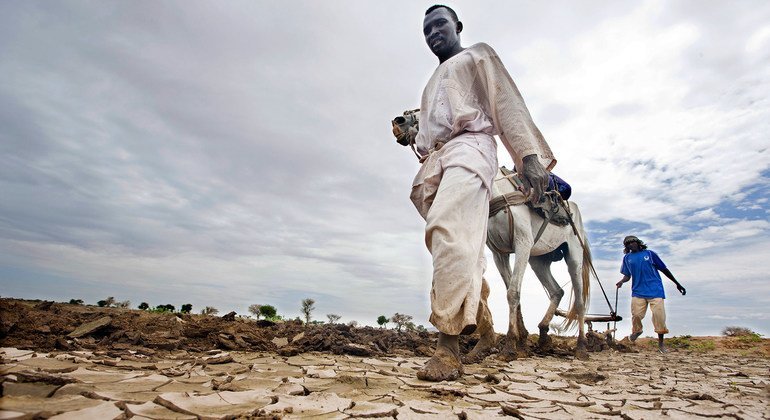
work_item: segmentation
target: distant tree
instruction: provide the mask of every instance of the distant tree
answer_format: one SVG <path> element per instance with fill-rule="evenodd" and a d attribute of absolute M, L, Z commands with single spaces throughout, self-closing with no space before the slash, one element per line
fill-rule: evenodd
<path fill-rule="evenodd" d="M 397 331 L 401 331 L 402 327 L 406 326 L 406 325 L 414 318 L 410 315 L 395 313 L 389 320 L 395 324 L 396 324 L 396 329 Z"/>
<path fill-rule="evenodd" d="M 104 306 L 109 307 L 113 306 L 115 303 L 116 302 L 114 297 L 109 297 L 104 300 L 105 304 Z"/>
<path fill-rule="evenodd" d="M 352 320 L 347 323 L 347 324 L 349 327 L 354 328 L 358 327 L 358 322 L 354 320 Z"/>
<path fill-rule="evenodd" d="M 277 310 L 274 306 L 270 305 L 261 305 L 259 311 L 262 316 L 266 319 L 273 320 L 277 318 L 281 318 L 277 316 Z"/>
<path fill-rule="evenodd" d="M 115 303 L 115 307 L 122 308 L 128 308 L 130 305 L 130 301 L 128 300 L 124 300 L 126 301 L 123 301 Z"/>
<path fill-rule="evenodd" d="M 146 310 L 149 309 L 149 304 L 145 302 L 142 302 L 138 307 L 138 309 L 142 310 Z"/>
<path fill-rule="evenodd" d="M 215 315 L 219 312 L 218 309 L 215 308 L 210 306 L 206 306 L 205 308 L 201 310 L 201 314 L 204 315 Z"/>
<path fill-rule="evenodd" d="M 69 302 L 69 304 L 77 305 L 81 305 L 85 302 L 81 299 L 71 299 Z"/>
<path fill-rule="evenodd" d="M 189 314 L 192 310 L 192 307 L 193 305 L 189 303 L 181 305 L 181 309 L 180 312 L 185 314 Z"/>
<path fill-rule="evenodd" d="M 168 304 L 164 304 L 166 305 L 160 305 L 156 306 L 156 309 L 158 309 L 162 311 L 173 312 L 176 310 L 174 305 Z"/>
<path fill-rule="evenodd" d="M 417 325 L 416 330 L 420 332 L 427 332 L 427 328 L 425 326 L 421 325 Z"/>
<path fill-rule="evenodd" d="M 259 320 L 262 314 L 261 314 L 260 310 L 262 306 L 263 305 L 257 304 L 253 304 L 248 307 L 248 311 L 251 313 Z"/>
<path fill-rule="evenodd" d="M 377 323 L 382 327 L 387 327 L 387 323 L 389 322 L 389 318 L 384 315 L 380 315 L 377 319 Z"/>
<path fill-rule="evenodd" d="M 108 302 L 105 300 L 100 300 L 97 302 L 97 306 L 102 307 L 106 307 L 108 306 Z"/>
<path fill-rule="evenodd" d="M 310 323 L 312 311 L 315 309 L 314 305 L 316 301 L 310 298 L 302 299 L 301 306 L 301 313 L 304 315 L 306 324 Z"/>
<path fill-rule="evenodd" d="M 336 314 L 327 314 L 327 317 L 329 321 L 329 324 L 333 324 L 341 318 L 342 317 Z"/>

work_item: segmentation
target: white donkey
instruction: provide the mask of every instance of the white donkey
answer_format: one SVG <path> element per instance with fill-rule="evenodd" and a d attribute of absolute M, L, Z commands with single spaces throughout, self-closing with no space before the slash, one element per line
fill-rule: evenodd
<path fill-rule="evenodd" d="M 538 325 L 539 331 L 539 346 L 544 349 L 550 345 L 549 326 L 564 293 L 551 273 L 550 266 L 552 261 L 550 253 L 558 249 L 563 251 L 572 285 L 572 304 L 566 316 L 566 328 L 576 323 L 580 331 L 577 341 L 576 358 L 587 359 L 584 319 L 589 295 L 591 258 L 580 212 L 575 202 L 568 202 L 576 233 L 571 225 L 561 226 L 548 223 L 535 243 L 536 237 L 545 220 L 525 204 L 512 205 L 489 218 L 487 244 L 492 252 L 495 263 L 506 286 L 510 313 L 506 344 L 499 357 L 508 360 L 516 359 L 520 352 L 525 353 L 527 332 L 523 324 L 520 306 L 521 286 L 526 267 L 528 262 L 549 295 L 550 305 L 545 315 Z M 492 198 L 516 192 L 515 184 L 499 169 L 493 185 Z M 514 253 L 515 259 L 512 271 L 509 256 Z"/>

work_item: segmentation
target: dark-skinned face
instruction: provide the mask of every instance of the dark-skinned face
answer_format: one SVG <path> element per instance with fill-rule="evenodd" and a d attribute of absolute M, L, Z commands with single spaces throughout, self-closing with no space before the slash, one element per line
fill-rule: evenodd
<path fill-rule="evenodd" d="M 631 252 L 637 252 L 641 250 L 639 243 L 636 241 L 632 241 L 628 243 L 628 247 Z"/>
<path fill-rule="evenodd" d="M 440 62 L 442 62 L 461 51 L 460 40 L 459 34 L 462 29 L 462 23 L 455 23 L 449 11 L 444 8 L 437 8 L 424 17 L 423 32 L 427 44 L 432 52 L 438 57 Z"/>

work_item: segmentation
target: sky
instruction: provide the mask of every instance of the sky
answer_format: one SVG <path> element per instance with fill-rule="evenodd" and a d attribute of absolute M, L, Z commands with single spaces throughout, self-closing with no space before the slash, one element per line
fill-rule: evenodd
<path fill-rule="evenodd" d="M 428 326 L 431 259 L 424 245 L 424 224 L 408 198 L 419 165 L 410 150 L 394 143 L 389 120 L 418 106 L 422 89 L 438 63 L 421 37 L 423 13 L 432 3 L 405 1 L 35 1 L 0 1 L 0 296 L 94 303 L 109 296 L 151 305 L 192 303 L 194 312 L 208 306 L 245 315 L 250 304 L 272 304 L 284 318 L 299 317 L 302 298 L 316 300 L 315 320 L 339 313 L 343 321 L 375 326 L 378 315 L 410 314 L 416 324 Z M 554 171 L 573 186 L 573 199 L 580 206 L 600 279 L 613 305 L 625 234 L 636 234 L 655 250 L 689 292 L 683 297 L 666 278 L 668 325 L 672 335 L 719 335 L 726 326 L 742 326 L 770 336 L 770 151 L 770 3 L 763 1 L 518 1 L 451 1 L 464 24 L 463 46 L 485 41 L 498 52 L 559 161 Z M 545 292 L 529 270 L 522 289 L 522 307 L 527 328 L 533 333 L 548 304 Z M 503 283 L 487 252 L 490 304 L 497 331 L 506 331 L 508 312 Z M 618 293 L 618 335 L 630 333 L 630 286 Z M 607 314 L 610 310 L 594 280 L 589 313 Z M 570 290 L 566 266 L 557 262 L 554 276 Z M 511 159 L 500 146 L 499 161 L 511 168 Z M 648 314 L 644 335 L 653 335 Z"/>

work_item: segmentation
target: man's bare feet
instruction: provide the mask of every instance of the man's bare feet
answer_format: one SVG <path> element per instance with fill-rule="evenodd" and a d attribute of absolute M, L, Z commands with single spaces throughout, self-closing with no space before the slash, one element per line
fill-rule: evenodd
<path fill-rule="evenodd" d="M 495 332 L 490 328 L 486 333 L 482 335 L 474 347 L 462 360 L 466 363 L 478 363 L 491 353 L 491 350 L 496 347 L 497 339 Z"/>
<path fill-rule="evenodd" d="M 635 342 L 638 337 L 641 336 L 642 332 L 638 332 L 636 333 L 632 333 L 629 337 L 629 338 L 631 342 Z"/>
<path fill-rule="evenodd" d="M 459 355 L 459 341 L 458 336 L 449 336 L 439 332 L 439 338 L 436 349 L 433 355 L 417 373 L 418 379 L 434 382 L 456 380 L 463 374 L 463 367 Z"/>

